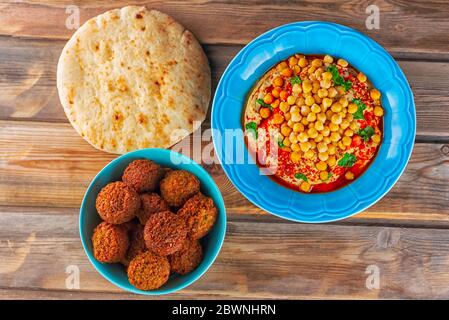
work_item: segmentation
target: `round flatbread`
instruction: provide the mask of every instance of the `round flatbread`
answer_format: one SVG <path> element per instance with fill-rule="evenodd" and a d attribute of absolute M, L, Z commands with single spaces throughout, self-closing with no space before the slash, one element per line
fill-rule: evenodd
<path fill-rule="evenodd" d="M 78 29 L 63 49 L 58 65 L 57 76 L 57 85 L 61 103 L 70 122 L 80 135 L 96 148 L 109 152 L 121 154 L 132 150 L 144 148 L 167 148 L 181 140 L 186 136 L 197 129 L 205 118 L 210 100 L 211 83 L 210 70 L 207 58 L 194 35 L 169 16 L 154 10 L 148 10 L 144 7 L 130 6 L 121 9 L 111 10 L 91 19 Z"/>

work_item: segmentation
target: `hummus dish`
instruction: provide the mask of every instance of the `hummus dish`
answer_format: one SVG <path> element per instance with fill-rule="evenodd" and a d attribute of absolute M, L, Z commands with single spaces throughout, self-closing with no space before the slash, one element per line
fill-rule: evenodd
<path fill-rule="evenodd" d="M 384 111 L 380 100 L 381 94 L 370 82 L 365 75 L 349 65 L 347 61 L 329 56 L 295 54 L 271 68 L 257 83 L 249 94 L 243 114 L 243 124 L 249 151 L 256 159 L 257 164 L 272 178 L 278 183 L 295 190 L 308 193 L 329 192 L 348 184 L 362 174 L 373 160 L 382 141 L 382 128 Z"/>

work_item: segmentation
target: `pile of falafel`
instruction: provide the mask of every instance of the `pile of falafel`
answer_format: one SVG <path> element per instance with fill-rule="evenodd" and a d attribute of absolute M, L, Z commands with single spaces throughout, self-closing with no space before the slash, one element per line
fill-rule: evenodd
<path fill-rule="evenodd" d="M 164 168 L 151 160 L 142 159 L 131 162 L 125 169 L 121 181 L 109 183 L 99 193 L 96 200 L 96 208 L 100 217 L 104 220 L 95 228 L 92 238 L 94 257 L 102 263 L 121 263 L 125 266 L 130 284 L 141 290 L 153 290 L 159 288 L 166 283 L 172 273 L 183 275 L 192 271 L 201 263 L 203 256 L 202 246 L 199 240 L 209 233 L 217 219 L 217 209 L 212 199 L 202 194 L 200 190 L 200 182 L 196 176 L 187 171 Z"/>

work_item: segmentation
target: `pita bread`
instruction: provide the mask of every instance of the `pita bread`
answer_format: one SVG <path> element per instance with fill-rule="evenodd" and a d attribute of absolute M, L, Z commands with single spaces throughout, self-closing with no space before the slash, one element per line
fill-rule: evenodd
<path fill-rule="evenodd" d="M 65 46 L 59 60 L 57 74 L 57 85 L 61 103 L 69 120 L 78 133 L 94 147 L 108 152 L 121 154 L 132 150 L 144 148 L 168 148 L 198 128 L 205 118 L 210 100 L 211 82 L 210 70 L 207 58 L 194 36 L 171 17 L 155 10 L 148 10 L 144 7 L 130 6 L 121 9 L 111 10 L 91 19 L 78 29 Z"/>

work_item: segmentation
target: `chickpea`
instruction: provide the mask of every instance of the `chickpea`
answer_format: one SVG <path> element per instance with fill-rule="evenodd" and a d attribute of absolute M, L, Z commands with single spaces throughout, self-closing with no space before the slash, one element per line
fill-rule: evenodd
<path fill-rule="evenodd" d="M 329 154 L 328 156 L 328 152 L 321 152 L 318 154 L 318 158 L 322 161 L 324 162 L 328 160 Z"/>
<path fill-rule="evenodd" d="M 329 155 L 335 155 L 337 150 L 336 149 L 336 145 L 332 144 L 328 144 L 328 151 L 327 151 Z"/>
<path fill-rule="evenodd" d="M 344 135 L 344 131 L 340 126 L 338 132 L 338 133 L 341 135 L 339 136 Z"/>
<path fill-rule="evenodd" d="M 345 136 L 342 139 L 342 141 L 343 145 L 348 147 L 349 146 L 351 145 L 352 141 L 353 140 L 349 137 Z"/>
<path fill-rule="evenodd" d="M 352 180 L 354 179 L 354 175 L 351 171 L 347 171 L 345 174 L 345 178 L 348 180 Z"/>
<path fill-rule="evenodd" d="M 307 115 L 307 120 L 309 123 L 312 122 L 316 121 L 316 114 L 312 112 Z"/>
<path fill-rule="evenodd" d="M 347 129 L 349 126 L 349 121 L 345 119 L 343 119 L 340 125 L 340 128 L 343 130 Z"/>
<path fill-rule="evenodd" d="M 310 80 L 304 80 L 302 83 L 302 87 L 303 93 L 308 93 L 312 91 L 312 82 L 311 84 Z"/>
<path fill-rule="evenodd" d="M 309 192 L 310 190 L 310 185 L 309 183 L 304 181 L 304 182 L 301 183 L 300 188 L 301 190 L 305 192 Z"/>
<path fill-rule="evenodd" d="M 293 69 L 295 74 L 299 74 L 301 71 L 301 67 L 298 65 L 294 66 L 293 65 Z"/>
<path fill-rule="evenodd" d="M 288 137 L 291 143 L 294 144 L 298 142 L 298 140 L 299 136 L 295 133 L 294 132 L 290 133 L 289 137 Z"/>
<path fill-rule="evenodd" d="M 329 72 L 327 71 L 323 73 L 322 76 L 322 80 L 326 80 L 331 81 L 332 79 L 332 74 Z"/>
<path fill-rule="evenodd" d="M 332 99 L 328 98 L 324 98 L 322 101 L 323 108 L 325 109 L 329 108 L 332 104 Z"/>
<path fill-rule="evenodd" d="M 289 111 L 290 109 L 290 105 L 286 102 L 280 102 L 280 103 L 279 107 L 281 111 L 285 113 Z"/>
<path fill-rule="evenodd" d="M 272 108 L 278 108 L 280 103 L 280 100 L 279 99 L 275 99 L 277 100 L 273 101 L 273 103 L 271 103 Z"/>
<path fill-rule="evenodd" d="M 329 64 L 333 62 L 333 57 L 329 55 L 325 55 L 323 59 L 323 60 L 325 63 L 329 63 Z"/>
<path fill-rule="evenodd" d="M 293 129 L 288 126 L 284 126 L 282 127 L 281 128 L 281 133 L 284 137 L 288 137 L 290 134 L 292 130 Z"/>
<path fill-rule="evenodd" d="M 317 150 L 320 152 L 326 152 L 328 149 L 328 145 L 326 143 L 320 142 L 322 143 L 318 143 L 317 146 Z"/>
<path fill-rule="evenodd" d="M 261 107 L 263 108 L 260 108 L 259 112 L 261 116 L 261 117 L 265 119 L 269 117 L 271 113 L 270 109 L 265 107 Z"/>
<path fill-rule="evenodd" d="M 308 150 L 308 151 L 304 153 L 304 157 L 307 159 L 311 159 L 313 158 L 315 154 L 314 151 L 310 150 Z"/>
<path fill-rule="evenodd" d="M 311 106 L 311 111 L 316 114 L 321 112 L 321 109 L 319 105 L 315 103 Z"/>
<path fill-rule="evenodd" d="M 342 59 L 338 59 L 337 64 L 342 67 L 346 67 L 348 66 L 348 62 L 346 60 Z"/>
<path fill-rule="evenodd" d="M 282 101 L 286 101 L 289 95 L 287 91 L 283 90 L 282 90 L 279 95 L 279 96 Z"/>
<path fill-rule="evenodd" d="M 311 143 L 311 149 L 316 149 L 317 143 L 313 140 L 308 141 Z"/>
<path fill-rule="evenodd" d="M 317 93 L 318 97 L 323 98 L 327 97 L 328 93 L 328 90 L 324 88 L 320 88 L 322 89 L 319 89 Z"/>
<path fill-rule="evenodd" d="M 343 141 L 339 141 L 337 144 L 339 148 L 343 151 L 347 148 L 346 147 L 342 142 Z"/>
<path fill-rule="evenodd" d="M 267 104 L 271 104 L 273 101 L 273 96 L 269 93 L 265 95 L 263 99 L 263 101 Z"/>
<path fill-rule="evenodd" d="M 292 162 L 296 163 L 300 161 L 301 157 L 301 156 L 300 152 L 296 151 L 295 151 L 290 154 L 290 159 L 291 157 Z"/>
<path fill-rule="evenodd" d="M 280 62 L 277 66 L 277 70 L 279 71 L 282 71 L 283 69 L 288 68 L 288 64 L 284 61 Z"/>
<path fill-rule="evenodd" d="M 376 134 L 371 137 L 373 138 L 371 138 L 374 143 L 379 144 L 381 141 L 381 136 L 378 134 Z"/>
<path fill-rule="evenodd" d="M 332 122 L 330 123 L 329 124 L 329 128 L 331 132 L 337 132 L 339 130 L 339 126 L 336 124 Z"/>
<path fill-rule="evenodd" d="M 304 142 L 308 141 L 309 137 L 307 133 L 306 132 L 302 132 L 298 134 L 297 139 L 300 142 Z"/>
<path fill-rule="evenodd" d="M 328 126 L 324 126 L 324 127 L 321 133 L 322 133 L 324 137 L 328 137 L 330 134 L 330 128 Z"/>
<path fill-rule="evenodd" d="M 283 145 L 286 147 L 290 147 L 291 145 L 291 143 L 288 137 L 287 137 L 283 139 Z"/>
<path fill-rule="evenodd" d="M 354 133 L 353 130 L 349 129 L 346 129 L 344 133 L 344 135 L 348 137 L 352 137 Z"/>
<path fill-rule="evenodd" d="M 332 84 L 330 80 L 323 80 L 325 79 L 321 80 L 320 84 L 321 88 L 328 89 L 330 88 Z"/>
<path fill-rule="evenodd" d="M 289 66 L 293 67 L 294 66 L 298 63 L 298 59 L 294 56 L 291 56 L 288 60 L 288 62 Z"/>
<path fill-rule="evenodd" d="M 333 105 L 332 103 L 331 110 L 336 113 L 337 113 L 341 111 L 342 111 L 342 107 L 341 103 L 337 102 L 336 101 Z"/>
<path fill-rule="evenodd" d="M 313 65 L 311 66 L 317 67 L 321 67 L 323 64 L 321 59 L 314 59 L 311 64 Z"/>
<path fill-rule="evenodd" d="M 276 112 L 273 116 L 272 122 L 275 124 L 282 124 L 284 122 L 285 118 L 281 114 L 277 113 Z"/>
<path fill-rule="evenodd" d="M 331 167 L 335 166 L 336 162 L 336 157 L 334 156 L 330 156 L 327 161 L 328 166 Z"/>
<path fill-rule="evenodd" d="M 322 98 L 319 97 L 318 94 L 314 94 L 313 97 L 315 101 L 317 104 L 321 104 L 322 102 Z"/>
<path fill-rule="evenodd" d="M 338 125 L 342 123 L 342 118 L 340 114 L 334 114 L 333 116 L 332 114 L 331 122 L 334 124 Z"/>
<path fill-rule="evenodd" d="M 315 103 L 315 99 L 312 96 L 308 96 L 307 98 L 306 96 L 305 103 L 307 106 L 311 106 Z"/>
<path fill-rule="evenodd" d="M 321 161 L 316 164 L 316 168 L 321 171 L 325 171 L 327 168 L 327 163 L 323 161 Z M 326 177 L 327 179 L 327 176 Z"/>
<path fill-rule="evenodd" d="M 318 135 L 318 133 L 316 129 L 314 128 L 309 128 L 307 132 L 308 136 L 313 139 L 317 137 Z"/>
<path fill-rule="evenodd" d="M 348 112 L 352 114 L 356 112 L 357 112 L 358 108 L 356 104 L 352 103 L 351 102 L 348 106 Z"/>
<path fill-rule="evenodd" d="M 305 117 L 303 117 L 301 121 L 301 123 L 305 126 L 307 126 L 309 124 L 307 118 Z"/>
<path fill-rule="evenodd" d="M 326 181 L 327 180 L 329 175 L 327 171 L 321 171 L 320 174 L 320 178 L 322 181 Z"/>
<path fill-rule="evenodd" d="M 330 138 L 332 142 L 337 142 L 339 141 L 341 137 L 339 133 L 333 132 L 332 134 L 331 132 Z"/>
<path fill-rule="evenodd" d="M 287 113 L 284 114 L 284 116 L 285 120 L 290 121 L 291 119 L 291 114 L 287 112 Z"/>
<path fill-rule="evenodd" d="M 345 119 L 350 123 L 354 120 L 353 117 L 353 115 L 349 113 L 347 113 Z"/>
<path fill-rule="evenodd" d="M 374 114 L 379 117 L 383 116 L 384 112 L 384 109 L 383 111 L 382 107 L 377 106 L 375 107 L 374 108 Z"/>
<path fill-rule="evenodd" d="M 318 135 L 314 140 L 314 142 L 318 143 L 322 141 L 324 138 L 322 134 L 318 134 Z"/>
<path fill-rule="evenodd" d="M 328 89 L 328 96 L 329 98 L 333 98 L 337 96 L 338 92 L 337 91 L 334 87 L 332 87 Z"/>
<path fill-rule="evenodd" d="M 345 90 L 343 86 L 337 86 L 336 88 L 337 92 L 339 95 L 343 95 L 345 94 Z"/>
<path fill-rule="evenodd" d="M 367 78 L 365 74 L 364 76 L 364 74 L 360 72 L 357 76 L 357 78 L 360 82 L 364 83 L 362 82 L 366 82 Z"/>
<path fill-rule="evenodd" d="M 292 92 L 297 93 L 301 93 L 302 91 L 301 85 L 297 83 L 295 83 L 292 87 Z"/>
<path fill-rule="evenodd" d="M 314 124 L 314 128 L 318 131 L 322 131 L 324 128 L 324 126 L 322 122 L 320 121 L 316 121 Z"/>
<path fill-rule="evenodd" d="M 373 100 L 379 100 L 381 96 L 380 92 L 376 89 L 374 89 L 374 88 L 370 90 L 370 95 Z"/>
<path fill-rule="evenodd" d="M 294 96 L 290 95 L 289 97 L 288 95 L 287 102 L 290 106 L 291 105 L 295 104 L 296 100 L 296 98 Z"/>
<path fill-rule="evenodd" d="M 282 77 L 276 77 L 273 81 L 273 85 L 275 85 L 277 87 L 282 87 L 284 83 L 284 79 L 283 81 Z"/>
<path fill-rule="evenodd" d="M 331 142 L 330 138 L 328 137 L 330 136 L 324 136 L 323 139 L 323 143 L 325 143 L 329 145 Z"/>
<path fill-rule="evenodd" d="M 343 106 L 341 107 L 347 107 L 348 105 L 348 101 L 346 97 L 344 96 L 343 96 L 339 99 L 339 103 Z"/>
<path fill-rule="evenodd" d="M 286 77 L 291 77 L 293 73 L 293 70 L 289 68 L 287 68 L 283 69 L 280 73 L 282 73 L 280 74 Z"/>
<path fill-rule="evenodd" d="M 308 64 L 308 62 L 306 58 L 305 57 L 301 57 L 298 61 L 298 65 L 303 68 L 307 66 Z"/>
<path fill-rule="evenodd" d="M 324 124 L 326 120 L 326 116 L 325 113 L 322 112 L 317 115 L 317 120 L 323 123 Z"/>
<path fill-rule="evenodd" d="M 309 75 L 312 75 L 315 71 L 317 68 L 313 66 L 310 66 L 308 70 L 307 71 Z"/>
<path fill-rule="evenodd" d="M 304 125 L 301 123 L 295 123 L 293 126 L 293 131 L 297 133 L 299 132 L 303 132 L 305 129 Z"/>
<path fill-rule="evenodd" d="M 272 94 L 274 98 L 279 98 L 280 94 L 280 93 L 282 90 L 281 88 L 277 87 L 276 87 L 271 91 L 271 95 Z"/>
<path fill-rule="evenodd" d="M 302 97 L 298 97 L 296 103 L 298 106 L 302 106 L 305 104 L 305 100 L 304 97 L 300 96 Z"/>
<path fill-rule="evenodd" d="M 293 152 L 299 152 L 300 150 L 300 148 L 298 144 L 296 143 L 292 143 L 290 147 Z"/>
<path fill-rule="evenodd" d="M 358 130 L 358 124 L 356 120 L 353 120 L 350 124 L 350 126 L 349 126 L 351 130 L 356 131 Z"/>
<path fill-rule="evenodd" d="M 307 141 L 308 142 L 304 142 L 300 144 L 300 147 L 301 151 L 306 152 L 309 150 L 310 150 L 311 146 L 311 143 Z"/>
<path fill-rule="evenodd" d="M 289 113 L 291 114 L 291 118 L 292 122 L 295 122 L 296 123 L 301 121 L 302 117 L 299 113 L 300 112 L 296 112 L 294 113 Z"/>

